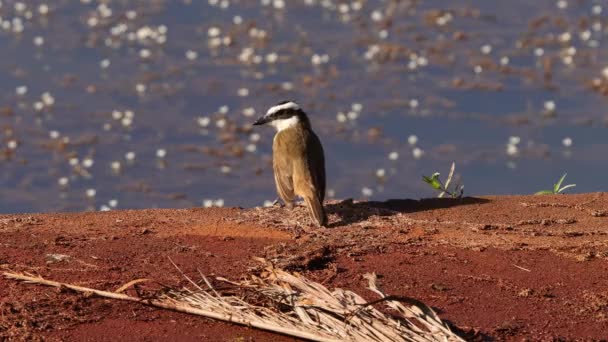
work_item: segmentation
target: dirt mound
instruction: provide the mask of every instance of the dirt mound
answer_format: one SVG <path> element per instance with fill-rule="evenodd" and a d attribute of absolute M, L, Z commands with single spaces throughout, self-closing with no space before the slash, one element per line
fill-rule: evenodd
<path fill-rule="evenodd" d="M 329 287 L 347 288 L 366 295 L 365 282 L 361 277 L 366 271 L 379 273 L 385 292 L 417 298 L 432 306 L 468 338 L 530 339 L 602 339 L 608 328 L 608 293 L 605 288 L 608 250 L 608 194 L 599 193 L 561 196 L 520 196 L 469 198 L 461 200 L 392 200 L 385 202 L 333 202 L 327 204 L 331 228 L 321 229 L 311 226 L 305 208 L 202 209 L 118 211 L 100 213 L 0 215 L 0 269 L 30 272 L 47 278 L 105 290 L 114 290 L 132 279 L 150 278 L 161 284 L 181 284 L 184 280 L 169 262 L 169 256 L 186 273 L 195 277 L 199 272 L 237 279 L 256 270 L 255 256 L 264 257 L 285 268 L 299 271 Z M 288 338 L 190 316 L 137 305 L 90 297 L 0 279 L 0 337 L 41 339 L 144 340 L 177 339 L 181 340 L 284 339 Z"/>

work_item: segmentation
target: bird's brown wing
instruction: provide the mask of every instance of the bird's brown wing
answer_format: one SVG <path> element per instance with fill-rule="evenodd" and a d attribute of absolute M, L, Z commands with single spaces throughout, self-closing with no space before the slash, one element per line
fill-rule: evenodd
<path fill-rule="evenodd" d="M 315 133 L 311 131 L 308 137 L 308 142 L 307 147 L 312 150 L 307 154 L 309 156 L 308 163 L 311 174 L 320 202 L 322 203 L 324 199 L 326 190 L 326 183 L 325 164 L 324 153 L 322 145 L 319 138 Z M 317 158 L 309 158 L 314 155 Z"/>
<path fill-rule="evenodd" d="M 273 157 L 273 167 L 274 175 L 277 191 L 282 200 L 287 204 L 289 204 L 293 201 L 295 197 L 293 181 L 292 175 L 293 173 L 293 166 L 291 161 L 287 155 L 281 154 L 274 150 Z"/>

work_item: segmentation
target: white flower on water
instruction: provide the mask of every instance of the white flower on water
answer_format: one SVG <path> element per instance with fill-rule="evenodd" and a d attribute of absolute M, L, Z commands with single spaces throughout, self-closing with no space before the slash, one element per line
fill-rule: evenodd
<path fill-rule="evenodd" d="M 82 161 L 82 163 L 83 167 L 88 168 L 92 167 L 94 163 L 94 160 L 90 158 L 87 158 Z"/>
<path fill-rule="evenodd" d="M 243 97 L 245 97 L 249 95 L 249 89 L 247 88 L 239 88 L 237 92 L 238 96 Z"/>
<path fill-rule="evenodd" d="M 22 96 L 26 94 L 28 90 L 28 87 L 26 86 L 18 86 L 16 89 L 16 94 L 20 96 Z"/>
<path fill-rule="evenodd" d="M 507 148 L 506 151 L 507 155 L 512 156 L 516 156 L 519 152 L 519 148 L 515 145 L 511 144 L 507 144 Z"/>
<path fill-rule="evenodd" d="M 110 65 L 111 63 L 109 59 L 104 59 L 100 61 L 100 67 L 103 69 L 107 69 Z"/>
<path fill-rule="evenodd" d="M 202 127 L 206 127 L 208 126 L 210 122 L 210 118 L 206 117 L 199 117 L 197 120 L 198 125 Z"/>
<path fill-rule="evenodd" d="M 120 171 L 121 167 L 121 163 L 118 161 L 113 161 L 111 164 L 111 169 L 115 172 L 116 172 Z"/>
<path fill-rule="evenodd" d="M 544 110 L 548 113 L 554 113 L 556 109 L 556 104 L 555 102 L 550 100 L 551 101 L 545 101 L 544 104 Z"/>
<path fill-rule="evenodd" d="M 418 137 L 415 135 L 410 135 L 408 138 L 408 143 L 412 146 L 416 145 L 418 141 Z"/>
<path fill-rule="evenodd" d="M 364 197 L 369 197 L 373 195 L 373 190 L 371 188 L 367 187 L 363 187 L 361 191 Z"/>
<path fill-rule="evenodd" d="M 192 50 L 187 50 L 189 51 L 186 51 L 185 55 L 187 59 L 193 61 L 191 60 L 196 60 L 198 58 L 198 54 L 197 52 Z"/>

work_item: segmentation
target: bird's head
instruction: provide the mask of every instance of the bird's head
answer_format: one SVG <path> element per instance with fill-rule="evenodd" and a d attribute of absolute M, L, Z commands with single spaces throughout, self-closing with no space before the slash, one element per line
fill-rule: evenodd
<path fill-rule="evenodd" d="M 265 115 L 254 122 L 253 125 L 261 125 L 268 124 L 274 126 L 279 131 L 289 128 L 299 124 L 308 124 L 308 118 L 298 104 L 292 101 L 282 101 L 268 109 Z"/>

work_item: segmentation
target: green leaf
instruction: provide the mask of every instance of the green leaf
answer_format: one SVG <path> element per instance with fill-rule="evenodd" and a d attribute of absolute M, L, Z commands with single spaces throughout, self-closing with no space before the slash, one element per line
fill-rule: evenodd
<path fill-rule="evenodd" d="M 453 162 L 450 169 L 449 174 L 445 183 L 445 189 L 448 189 L 454 174 L 455 168 L 455 162 Z"/>
<path fill-rule="evenodd" d="M 563 175 L 556 184 L 554 184 L 553 194 L 554 193 L 559 193 L 560 191 L 561 185 L 565 179 L 565 178 L 567 175 L 567 173 L 564 173 Z"/>
<path fill-rule="evenodd" d="M 457 198 L 462 198 L 464 193 L 464 185 L 461 185 L 456 187 L 457 191 Z"/>
<path fill-rule="evenodd" d="M 439 173 L 434 173 L 431 177 L 423 176 L 423 180 L 427 183 L 432 187 L 437 190 L 441 190 L 442 186 L 440 181 L 439 180 Z"/>
<path fill-rule="evenodd" d="M 567 185 L 563 187 L 558 190 L 558 193 L 560 193 L 569 188 L 572 188 L 576 186 L 576 184 L 571 184 Z"/>
<path fill-rule="evenodd" d="M 539 191 L 534 194 L 536 195 L 541 195 L 554 194 L 554 192 L 549 190 L 541 190 L 543 191 Z"/>

